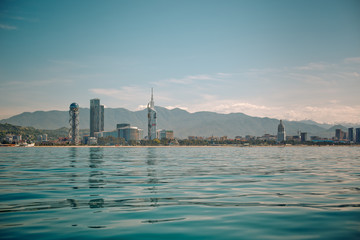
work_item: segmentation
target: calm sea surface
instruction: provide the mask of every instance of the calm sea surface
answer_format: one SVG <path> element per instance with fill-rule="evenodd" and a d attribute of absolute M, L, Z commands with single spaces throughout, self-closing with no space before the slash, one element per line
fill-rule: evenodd
<path fill-rule="evenodd" d="M 202 147 L 200 148 L 0 148 L 0 239 L 360 239 L 360 147 Z"/>

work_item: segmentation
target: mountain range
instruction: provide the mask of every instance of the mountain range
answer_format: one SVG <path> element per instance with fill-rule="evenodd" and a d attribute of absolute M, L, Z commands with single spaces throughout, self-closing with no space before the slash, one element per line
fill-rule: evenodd
<path fill-rule="evenodd" d="M 157 112 L 157 125 L 158 129 L 162 129 L 173 130 L 175 137 L 182 138 L 186 138 L 189 136 L 227 136 L 230 138 L 237 136 L 244 136 L 248 135 L 261 136 L 266 133 L 274 135 L 277 133 L 278 119 L 254 117 L 241 113 L 237 113 L 223 114 L 211 112 L 200 112 L 190 113 L 184 110 L 177 108 L 170 110 L 163 107 L 155 107 Z M 47 111 L 25 112 L 6 119 L 0 120 L 0 123 L 7 123 L 19 126 L 33 127 L 39 129 L 57 129 L 63 127 L 69 127 L 69 115 L 68 111 L 57 111 Z M 114 130 L 117 123 L 129 123 L 134 126 L 144 129 L 144 134 L 146 134 L 147 124 L 147 109 L 136 111 L 132 111 L 122 108 L 106 108 L 104 114 L 106 131 Z M 331 137 L 335 135 L 335 129 L 339 128 L 347 132 L 347 128 L 341 125 L 332 126 L 330 125 L 322 125 L 312 121 L 298 122 L 300 121 L 283 121 L 287 135 L 297 135 L 297 131 L 307 132 L 309 136 Z M 79 119 L 80 117 L 80 129 L 89 129 L 90 112 L 89 108 L 80 108 Z"/>

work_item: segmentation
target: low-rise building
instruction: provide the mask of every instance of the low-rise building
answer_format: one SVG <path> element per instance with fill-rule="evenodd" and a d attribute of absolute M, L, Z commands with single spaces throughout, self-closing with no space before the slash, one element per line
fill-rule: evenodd
<path fill-rule="evenodd" d="M 157 133 L 157 138 L 160 139 L 170 139 L 170 140 L 174 139 L 174 135 L 173 130 L 169 130 L 161 129 L 163 130 L 158 130 Z"/>
<path fill-rule="evenodd" d="M 96 145 L 97 143 L 97 138 L 95 137 L 88 137 L 88 143 L 87 141 L 88 145 Z"/>
<path fill-rule="evenodd" d="M 200 136 L 188 136 L 188 140 L 191 140 L 189 141 L 194 140 L 204 140 L 204 137 Z"/>
<path fill-rule="evenodd" d="M 40 142 L 47 142 L 48 140 L 48 135 L 46 134 L 42 134 L 37 136 L 37 141 Z"/>
<path fill-rule="evenodd" d="M 127 127 L 124 127 L 117 129 L 119 139 L 120 138 L 124 138 L 126 142 L 133 141 L 140 141 L 142 137 L 142 129 L 140 129 L 137 127 L 125 126 Z"/>
<path fill-rule="evenodd" d="M 116 130 L 112 130 L 114 131 L 106 131 L 98 132 L 94 132 L 94 136 L 98 138 L 103 137 L 101 138 L 105 138 L 111 136 L 117 138 L 118 136 L 118 131 Z"/>

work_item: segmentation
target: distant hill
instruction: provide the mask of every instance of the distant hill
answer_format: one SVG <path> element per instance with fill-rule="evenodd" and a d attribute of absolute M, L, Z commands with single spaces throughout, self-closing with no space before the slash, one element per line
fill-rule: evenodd
<path fill-rule="evenodd" d="M 257 136 L 261 136 L 266 133 L 275 135 L 277 131 L 277 127 L 279 123 L 277 119 L 253 117 L 240 113 L 222 114 L 211 112 L 201 112 L 191 113 L 177 108 L 171 110 L 161 107 L 156 107 L 158 123 L 158 129 L 169 129 L 174 130 L 175 137 L 184 138 L 191 136 L 226 136 L 230 137 L 250 135 Z M 6 119 L 0 120 L 0 123 L 7 123 L 19 126 L 24 126 L 33 127 L 39 129 L 58 129 L 64 127 L 69 127 L 68 120 L 69 116 L 67 111 L 37 111 L 32 113 L 26 112 Z M 132 111 L 122 108 L 105 108 L 105 130 L 112 130 L 116 128 L 116 124 L 121 123 L 129 123 L 133 126 L 143 128 L 146 135 L 147 123 L 147 110 L 136 111 Z M 299 131 L 308 132 L 308 136 L 316 135 L 326 137 L 331 137 L 335 135 L 335 130 L 322 127 L 312 123 L 291 121 L 284 121 L 285 128 L 288 135 L 295 135 Z M 80 129 L 89 129 L 89 108 L 80 108 Z"/>

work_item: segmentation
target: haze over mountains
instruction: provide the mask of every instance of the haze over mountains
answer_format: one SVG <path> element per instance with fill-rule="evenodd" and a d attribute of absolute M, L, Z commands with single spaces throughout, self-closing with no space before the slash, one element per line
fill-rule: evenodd
<path fill-rule="evenodd" d="M 171 110 L 161 107 L 155 107 L 157 111 L 157 125 L 158 129 L 163 129 L 174 130 L 175 137 L 182 138 L 186 138 L 189 136 L 227 136 L 231 138 L 248 135 L 261 136 L 266 133 L 276 135 L 279 119 L 253 117 L 240 113 L 221 114 L 212 112 L 202 112 L 190 113 L 184 110 L 176 108 Z M 0 120 L 0 123 L 7 123 L 20 126 L 31 126 L 40 129 L 57 129 L 63 127 L 69 127 L 69 115 L 68 111 L 38 111 L 34 112 L 25 112 L 6 119 Z M 105 108 L 105 131 L 115 130 L 117 123 L 129 123 L 133 126 L 136 126 L 144 130 L 144 134 L 146 134 L 147 128 L 147 109 L 136 111 L 132 111 L 122 108 Z M 334 126 L 323 124 L 319 124 L 312 121 L 284 121 L 284 123 L 287 135 L 296 135 L 299 130 L 303 132 L 308 132 L 308 136 L 333 137 L 337 127 L 347 131 L 345 126 L 338 125 Z M 89 129 L 89 120 L 90 110 L 87 108 L 80 108 L 80 129 Z"/>

